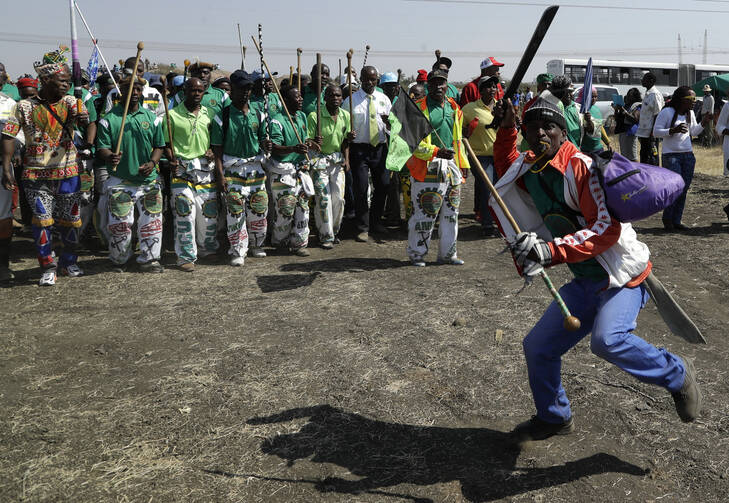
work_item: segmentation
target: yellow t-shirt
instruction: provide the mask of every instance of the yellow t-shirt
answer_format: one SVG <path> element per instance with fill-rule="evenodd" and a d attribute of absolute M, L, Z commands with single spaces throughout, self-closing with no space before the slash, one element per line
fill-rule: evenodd
<path fill-rule="evenodd" d="M 490 109 L 485 105 L 481 99 L 469 103 L 462 108 L 463 116 L 463 122 L 464 132 L 474 119 L 478 119 L 478 124 L 473 131 L 469 139 L 469 141 L 476 155 L 489 156 L 493 156 L 493 147 L 496 137 L 496 129 L 492 128 L 487 129 L 483 126 L 493 123 L 493 115 Z"/>

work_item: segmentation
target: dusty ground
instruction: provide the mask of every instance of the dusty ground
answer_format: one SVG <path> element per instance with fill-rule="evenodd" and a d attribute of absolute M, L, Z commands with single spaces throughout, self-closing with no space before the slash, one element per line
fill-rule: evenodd
<path fill-rule="evenodd" d="M 729 302 L 729 223 L 720 208 L 729 200 L 729 184 L 725 179 L 698 174 L 690 195 L 685 221 L 693 230 L 680 235 L 664 234 L 656 217 L 635 226 L 651 248 L 656 272 L 701 327 L 710 344 L 696 347 L 670 335 L 651 303 L 640 315 L 638 332 L 652 342 L 695 360 L 707 405 L 696 424 L 681 424 L 666 391 L 639 383 L 591 354 L 586 340 L 565 356 L 563 378 L 574 407 L 577 433 L 519 449 L 510 444 L 506 432 L 533 413 L 520 341 L 548 304 L 549 296 L 540 284 L 516 295 L 521 283 L 497 239 L 481 240 L 466 202 L 459 248 L 465 267 L 429 266 L 421 270 L 406 266 L 402 237 L 364 245 L 347 239 L 331 253 L 312 247 L 312 257 L 271 256 L 235 270 L 221 263 L 204 265 L 191 275 L 170 268 L 162 276 L 109 272 L 103 254 L 82 256 L 87 277 L 60 280 L 55 288 L 37 288 L 38 270 L 28 240 L 21 240 L 14 267 L 19 272 L 16 287 L 0 290 L 3 312 L 0 324 L 0 501 L 269 502 L 697 501 L 725 502 L 729 491 L 729 385 L 727 381 Z M 563 266 L 550 273 L 557 284 L 567 280 L 569 272 Z"/>

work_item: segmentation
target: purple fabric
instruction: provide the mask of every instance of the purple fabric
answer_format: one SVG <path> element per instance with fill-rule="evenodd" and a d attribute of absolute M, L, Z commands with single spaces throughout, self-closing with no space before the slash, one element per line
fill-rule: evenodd
<path fill-rule="evenodd" d="M 664 209 L 674 203 L 684 190 L 685 183 L 680 175 L 670 170 L 657 166 L 633 162 L 615 152 L 610 161 L 599 160 L 600 170 L 602 174 L 602 186 L 606 196 L 608 208 L 613 216 L 623 222 L 631 222 L 646 218 Z"/>

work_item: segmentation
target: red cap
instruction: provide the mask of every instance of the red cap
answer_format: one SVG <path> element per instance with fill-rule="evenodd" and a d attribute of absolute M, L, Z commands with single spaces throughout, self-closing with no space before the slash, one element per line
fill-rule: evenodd
<path fill-rule="evenodd" d="M 492 66 L 496 66 L 500 67 L 504 66 L 504 64 L 496 60 L 496 59 L 492 57 L 488 57 L 487 59 L 483 60 L 480 64 L 480 69 L 484 69 Z"/>
<path fill-rule="evenodd" d="M 33 88 L 38 89 L 38 79 L 34 79 L 30 77 L 24 77 L 19 79 L 18 79 L 16 84 L 18 88 L 28 87 L 32 87 Z"/>
<path fill-rule="evenodd" d="M 417 82 L 427 82 L 427 81 L 428 72 L 427 71 L 423 69 L 419 69 L 418 71 L 418 75 L 416 79 Z"/>

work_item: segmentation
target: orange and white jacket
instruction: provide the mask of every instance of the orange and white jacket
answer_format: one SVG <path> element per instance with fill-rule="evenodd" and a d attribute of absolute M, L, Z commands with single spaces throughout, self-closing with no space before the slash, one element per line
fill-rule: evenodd
<path fill-rule="evenodd" d="M 611 216 L 607 208 L 606 199 L 591 159 L 582 153 L 570 141 L 564 143 L 550 164 L 564 175 L 564 200 L 572 210 L 579 212 L 578 221 L 583 227 L 574 233 L 557 238 L 553 237 L 547 228 L 521 178 L 534 162 L 534 154 L 530 151 L 520 154 L 516 149 L 517 132 L 515 128 L 499 128 L 494 146 L 494 165 L 499 177 L 495 187 L 522 231 L 533 232 L 548 242 L 552 253 L 552 265 L 562 263 L 577 263 L 594 257 L 607 272 L 610 280 L 609 287 L 637 286 L 649 275 L 652 266 L 649 260 L 650 253 L 648 247 L 639 240 L 631 224 L 618 221 Z M 513 242 L 516 234 L 493 197 L 489 199 L 489 205 L 498 222 L 502 233 L 508 242 Z"/>

